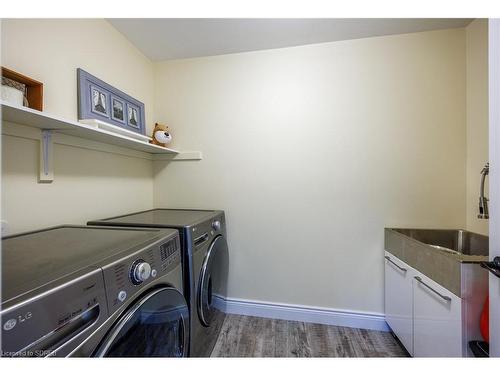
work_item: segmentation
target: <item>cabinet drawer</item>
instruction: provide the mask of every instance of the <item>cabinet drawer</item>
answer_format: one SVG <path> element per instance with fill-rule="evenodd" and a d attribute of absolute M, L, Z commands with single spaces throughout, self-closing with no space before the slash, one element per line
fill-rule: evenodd
<path fill-rule="evenodd" d="M 385 252 L 385 314 L 387 323 L 409 353 L 413 356 L 413 300 L 412 298 L 413 278 L 416 274 L 414 269 L 390 253 Z"/>
<path fill-rule="evenodd" d="M 429 278 L 421 274 L 419 274 L 413 277 L 413 319 L 414 346 L 413 348 L 415 357 L 462 357 L 462 351 L 461 299 Z"/>

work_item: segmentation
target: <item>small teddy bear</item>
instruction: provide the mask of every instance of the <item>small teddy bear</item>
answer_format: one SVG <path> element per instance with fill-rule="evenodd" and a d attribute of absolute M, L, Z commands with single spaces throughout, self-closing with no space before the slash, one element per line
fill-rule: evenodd
<path fill-rule="evenodd" d="M 168 126 L 157 123 L 155 123 L 155 126 L 153 132 L 152 140 L 148 141 L 151 143 L 160 146 L 166 147 L 166 145 L 170 143 L 172 141 L 172 137 L 170 133 L 168 131 Z"/>

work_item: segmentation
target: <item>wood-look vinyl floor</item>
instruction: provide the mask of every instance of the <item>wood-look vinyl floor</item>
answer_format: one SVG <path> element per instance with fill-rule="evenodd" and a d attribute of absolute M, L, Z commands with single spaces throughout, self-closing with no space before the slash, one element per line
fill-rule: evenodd
<path fill-rule="evenodd" d="M 300 322 L 236 315 L 227 315 L 212 353 L 211 357 L 406 357 L 407 353 L 400 345 L 391 333 L 369 330 Z"/>

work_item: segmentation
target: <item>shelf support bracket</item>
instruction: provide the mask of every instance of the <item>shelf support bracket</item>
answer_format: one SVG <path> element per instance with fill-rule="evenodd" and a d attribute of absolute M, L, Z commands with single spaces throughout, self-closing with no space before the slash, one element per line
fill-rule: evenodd
<path fill-rule="evenodd" d="M 53 161 L 53 147 L 52 130 L 44 129 L 41 131 L 40 150 L 40 164 L 39 179 L 39 183 L 49 183 L 53 182 L 54 178 Z"/>

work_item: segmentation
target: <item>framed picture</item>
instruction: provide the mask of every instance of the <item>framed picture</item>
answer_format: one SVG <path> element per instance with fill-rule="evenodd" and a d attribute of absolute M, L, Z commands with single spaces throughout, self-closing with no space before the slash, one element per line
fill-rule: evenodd
<path fill-rule="evenodd" d="M 125 101 L 117 97 L 112 95 L 111 98 L 111 117 L 112 119 L 121 123 L 124 124 L 126 123 L 126 119 L 125 114 L 126 106 Z"/>
<path fill-rule="evenodd" d="M 90 86 L 91 104 L 91 110 L 92 112 L 104 117 L 109 117 L 109 107 L 108 103 L 109 95 L 105 90 L 93 85 Z"/>
<path fill-rule="evenodd" d="M 135 106 L 128 103 L 127 104 L 127 125 L 130 127 L 134 128 L 138 128 L 139 124 L 138 120 L 140 111 L 138 107 Z"/>
<path fill-rule="evenodd" d="M 78 116 L 79 120 L 97 119 L 141 134 L 145 134 L 145 109 L 144 104 L 87 72 L 81 69 L 77 69 L 78 97 Z"/>

